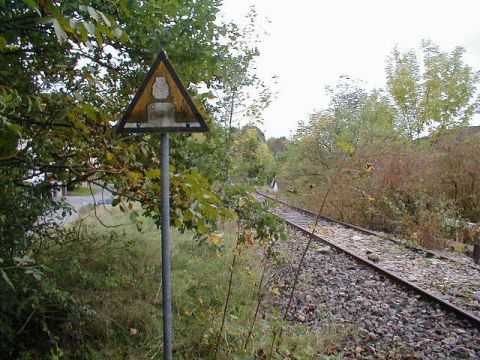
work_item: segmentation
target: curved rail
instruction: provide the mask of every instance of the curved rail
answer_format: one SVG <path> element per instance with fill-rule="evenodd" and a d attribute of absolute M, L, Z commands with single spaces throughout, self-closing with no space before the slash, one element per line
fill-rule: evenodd
<path fill-rule="evenodd" d="M 397 283 L 412 290 L 422 296 L 423 298 L 436 303 L 446 310 L 456 314 L 458 316 L 469 321 L 478 328 L 480 328 L 480 319 L 470 312 L 463 309 L 439 297 L 407 280 L 400 277 L 390 271 L 383 268 L 377 265 L 373 262 L 352 252 L 340 245 L 335 244 L 324 238 L 316 234 L 312 234 L 312 231 L 300 225 L 286 219 L 272 212 L 272 214 L 283 220 L 291 226 L 309 235 L 313 235 L 315 239 L 342 252 L 360 262 L 374 269 L 387 277 Z M 309 214 L 315 214 L 310 211 L 291 205 L 283 201 L 257 191 L 258 194 L 299 211 L 305 212 Z M 350 227 L 368 234 L 379 235 L 371 231 L 352 225 L 348 224 L 344 226 Z M 322 217 L 327 220 L 330 218 Z M 336 220 L 331 220 L 340 223 Z"/>

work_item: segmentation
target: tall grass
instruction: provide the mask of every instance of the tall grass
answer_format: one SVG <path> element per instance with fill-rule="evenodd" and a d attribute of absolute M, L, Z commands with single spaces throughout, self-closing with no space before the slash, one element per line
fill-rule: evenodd
<path fill-rule="evenodd" d="M 125 214 L 108 207 L 98 207 L 97 212 L 103 223 L 113 227 L 103 227 L 93 215 L 82 214 L 84 221 L 77 221 L 79 240 L 71 243 L 68 251 L 61 250 L 51 252 L 49 259 L 60 286 L 77 296 L 85 307 L 91 309 L 89 318 L 84 319 L 74 338 L 67 339 L 65 352 L 80 357 L 94 359 L 162 359 L 161 279 L 161 245 L 160 232 L 150 220 L 141 218 L 141 231 L 138 231 L 137 224 Z M 235 232 L 233 224 L 224 224 L 224 247 L 221 251 L 212 244 L 197 242 L 190 233 L 181 234 L 173 231 L 172 269 L 173 273 L 174 359 L 212 359 L 216 345 L 230 273 Z M 261 253 L 254 249 L 246 249 L 238 255 L 229 307 L 217 359 L 251 359 L 260 357 L 269 344 L 272 326 L 276 321 L 274 309 L 264 309 L 254 328 L 252 339 L 247 350 L 243 348 L 258 301 L 258 288 L 261 272 Z M 302 328 L 293 327 L 286 333 L 284 348 L 294 349 L 301 355 L 306 348 L 309 353 L 318 351 L 320 345 L 333 334 L 313 334 Z"/>

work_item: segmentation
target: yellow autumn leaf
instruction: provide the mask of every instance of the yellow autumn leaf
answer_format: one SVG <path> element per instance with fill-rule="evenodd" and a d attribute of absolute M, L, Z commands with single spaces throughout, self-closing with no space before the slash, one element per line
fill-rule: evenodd
<path fill-rule="evenodd" d="M 253 239 L 253 235 L 252 233 L 248 233 L 245 238 L 246 239 L 246 243 L 249 245 L 253 245 L 254 243 Z"/>
<path fill-rule="evenodd" d="M 364 171 L 367 172 L 371 172 L 376 168 L 370 163 L 366 163 L 365 168 L 364 166 Z"/>
<path fill-rule="evenodd" d="M 275 287 L 276 288 L 272 288 L 271 292 L 276 296 L 280 296 L 281 294 L 279 288 Z"/>
<path fill-rule="evenodd" d="M 376 200 L 375 199 L 375 198 L 370 195 L 364 191 L 363 190 L 362 195 L 366 200 L 371 202 Z"/>
<path fill-rule="evenodd" d="M 208 236 L 210 237 L 210 241 L 216 246 L 218 246 L 222 244 L 223 240 L 222 238 L 223 234 L 216 234 L 212 233 Z"/>
<path fill-rule="evenodd" d="M 350 154 L 354 153 L 355 149 L 355 147 L 354 145 L 349 143 L 345 141 L 339 141 L 338 143 L 337 141 L 337 146 L 349 154 Z"/>
<path fill-rule="evenodd" d="M 195 317 L 195 313 L 192 311 L 186 311 L 184 312 L 186 316 L 194 318 L 192 317 Z"/>
<path fill-rule="evenodd" d="M 143 177 L 143 176 L 140 172 L 136 171 L 127 171 L 127 176 L 130 181 L 135 184 L 140 181 Z"/>
<path fill-rule="evenodd" d="M 114 155 L 112 153 L 108 152 L 107 151 L 106 156 L 107 161 L 113 161 L 114 159 Z"/>
<path fill-rule="evenodd" d="M 159 169 L 150 169 L 145 172 L 148 178 L 153 179 L 160 179 L 161 175 L 161 170 Z"/>
<path fill-rule="evenodd" d="M 268 238 L 270 237 L 263 237 L 259 242 L 260 245 L 264 245 L 267 244 L 270 239 Z"/>

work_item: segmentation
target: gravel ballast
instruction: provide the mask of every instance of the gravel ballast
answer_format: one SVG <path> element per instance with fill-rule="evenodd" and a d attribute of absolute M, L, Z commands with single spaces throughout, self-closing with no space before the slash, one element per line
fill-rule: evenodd
<path fill-rule="evenodd" d="M 480 359 L 480 331 L 467 321 L 458 319 L 455 315 L 444 311 L 436 304 L 425 301 L 418 295 L 407 289 L 392 282 L 371 268 L 356 261 L 322 244 L 314 242 L 307 254 L 300 275 L 292 307 L 287 320 L 293 324 L 302 324 L 315 331 L 324 331 L 327 323 L 339 324 L 352 329 L 347 339 L 328 351 L 333 354 L 343 354 L 343 358 L 372 359 Z M 293 282 L 294 273 L 307 242 L 307 237 L 300 232 L 291 230 L 287 241 L 278 244 L 278 249 L 287 260 L 271 267 L 273 274 L 270 286 L 278 288 L 281 296 L 270 296 L 269 301 L 284 311 Z M 378 262 L 385 262 L 384 253 L 370 252 L 379 256 Z M 357 235 L 346 233 L 346 238 Z M 325 237 L 323 229 L 321 235 Z"/>

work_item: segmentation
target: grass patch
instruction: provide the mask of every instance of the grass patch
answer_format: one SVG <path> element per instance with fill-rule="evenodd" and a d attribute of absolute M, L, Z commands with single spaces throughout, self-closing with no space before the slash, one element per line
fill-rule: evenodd
<path fill-rule="evenodd" d="M 64 248 L 52 252 L 49 259 L 60 287 L 72 293 L 93 311 L 89 319 L 85 319 L 75 338 L 65 347 L 64 352 L 80 358 L 99 359 L 162 359 L 161 250 L 160 232 L 150 220 L 143 219 L 142 232 L 138 231 L 135 223 L 125 214 L 111 208 L 100 207 L 96 210 L 104 223 L 121 226 L 105 228 L 92 215 L 83 220 L 79 230 L 80 240 L 72 243 L 66 252 Z M 226 294 L 235 239 L 232 225 L 225 224 L 224 250 L 221 254 L 212 245 L 196 241 L 190 233 L 181 234 L 173 231 L 173 247 L 172 260 L 173 282 L 174 342 L 174 359 L 212 359 L 220 324 Z M 266 318 L 259 318 L 250 347 L 244 351 L 243 346 L 256 306 L 256 293 L 261 271 L 259 253 L 253 249 L 245 249 L 238 258 L 234 276 L 233 291 L 218 359 L 255 359 L 269 348 L 273 324 L 280 315 L 268 309 Z M 295 351 L 295 357 L 281 355 L 280 359 L 307 359 L 310 352 L 316 353 L 331 341 L 328 337 L 337 336 L 334 332 L 327 334 L 313 334 L 303 329 L 292 329 L 286 332 L 282 348 Z"/>

